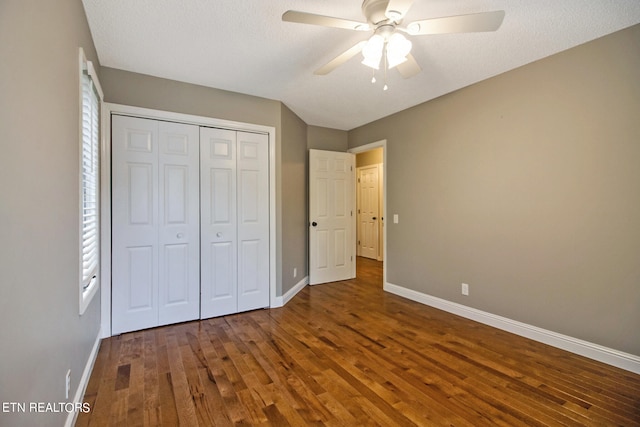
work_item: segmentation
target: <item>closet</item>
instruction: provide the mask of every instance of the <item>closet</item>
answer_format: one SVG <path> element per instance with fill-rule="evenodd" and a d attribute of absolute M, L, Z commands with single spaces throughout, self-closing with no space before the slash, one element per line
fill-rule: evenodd
<path fill-rule="evenodd" d="M 112 115 L 112 330 L 113 334 L 265 307 L 269 305 L 269 234 L 268 135 L 210 128 L 150 119 Z"/>

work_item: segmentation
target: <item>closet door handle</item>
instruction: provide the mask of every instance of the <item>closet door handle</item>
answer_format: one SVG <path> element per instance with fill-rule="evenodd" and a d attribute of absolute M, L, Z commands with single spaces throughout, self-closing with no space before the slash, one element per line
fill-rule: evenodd
<path fill-rule="evenodd" d="M 179 233 L 175 236 L 179 239 L 181 239 L 185 236 L 184 235 L 183 233 Z"/>
<path fill-rule="evenodd" d="M 217 232 L 216 235 L 216 237 L 220 238 L 224 235 L 220 232 Z"/>

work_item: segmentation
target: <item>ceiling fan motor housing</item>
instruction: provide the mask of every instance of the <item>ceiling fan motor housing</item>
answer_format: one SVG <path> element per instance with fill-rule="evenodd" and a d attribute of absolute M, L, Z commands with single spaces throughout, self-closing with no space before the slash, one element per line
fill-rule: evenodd
<path fill-rule="evenodd" d="M 394 24 L 386 15 L 386 11 L 389 1 L 390 0 L 364 0 L 362 4 L 362 11 L 364 15 L 369 23 L 375 26 L 384 22 L 385 21 L 390 21 L 389 24 Z"/>
<path fill-rule="evenodd" d="M 387 41 L 394 32 L 396 27 L 394 24 L 384 24 L 380 25 L 375 29 L 374 34 L 380 35 L 381 36 Z"/>

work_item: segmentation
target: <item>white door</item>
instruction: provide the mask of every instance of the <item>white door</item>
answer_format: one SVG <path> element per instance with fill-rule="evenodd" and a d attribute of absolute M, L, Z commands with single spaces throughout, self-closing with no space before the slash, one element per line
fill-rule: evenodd
<path fill-rule="evenodd" d="M 378 259 L 379 229 L 380 218 L 379 211 L 379 181 L 378 164 L 371 166 L 358 168 L 358 192 L 359 196 L 358 213 L 358 239 L 359 255 L 367 258 Z"/>
<path fill-rule="evenodd" d="M 171 324 L 199 318 L 200 297 L 199 212 L 199 135 L 197 126 L 165 122 L 159 122 L 159 205 L 158 217 L 159 221 L 159 325 Z"/>
<path fill-rule="evenodd" d="M 199 316 L 199 271 L 198 134 L 197 127 L 123 116 L 113 116 L 112 122 L 112 330 L 113 334 L 195 319 Z"/>
<path fill-rule="evenodd" d="M 243 132 L 237 132 L 237 230 L 238 252 L 238 312 L 240 312 L 269 306 L 269 173 L 268 166 L 268 135 Z"/>
<path fill-rule="evenodd" d="M 353 233 L 355 222 L 353 215 L 355 200 L 354 170 L 355 154 L 318 150 L 310 150 L 309 192 L 310 204 L 310 223 L 309 227 L 310 257 L 309 283 L 316 284 L 349 279 L 355 277 L 355 237 Z"/>
<path fill-rule="evenodd" d="M 268 137 L 264 135 L 210 128 L 200 128 L 201 150 L 200 162 L 201 180 L 201 319 L 269 306 L 269 238 Z"/>

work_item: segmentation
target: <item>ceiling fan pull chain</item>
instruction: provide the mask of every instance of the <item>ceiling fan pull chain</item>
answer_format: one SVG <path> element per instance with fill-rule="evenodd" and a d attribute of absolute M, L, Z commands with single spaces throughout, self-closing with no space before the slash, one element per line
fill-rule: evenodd
<path fill-rule="evenodd" d="M 376 82 L 375 73 L 375 69 L 372 69 L 372 76 L 371 83 L 375 83 Z"/>
<path fill-rule="evenodd" d="M 383 89 L 385 92 L 388 88 L 387 83 L 387 69 L 388 71 L 387 56 L 386 49 L 383 50 L 384 62 L 384 84 Z"/>

